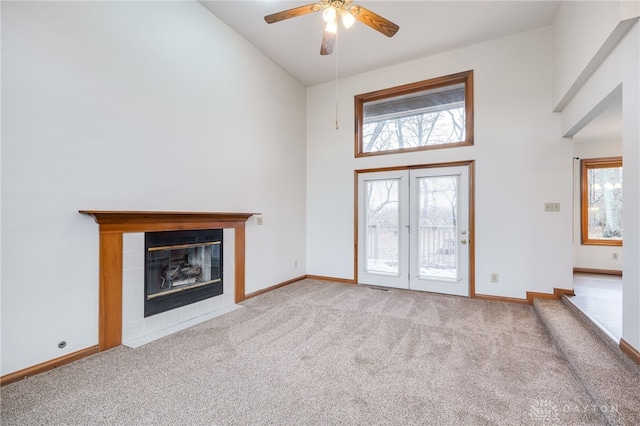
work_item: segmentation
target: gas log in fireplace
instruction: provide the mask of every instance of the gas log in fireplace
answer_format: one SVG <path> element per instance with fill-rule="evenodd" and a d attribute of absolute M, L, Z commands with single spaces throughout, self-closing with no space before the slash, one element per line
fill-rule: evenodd
<path fill-rule="evenodd" d="M 146 317 L 203 300 L 223 293 L 222 229 L 200 230 L 149 232 L 145 233 L 145 292 L 144 315 Z"/>

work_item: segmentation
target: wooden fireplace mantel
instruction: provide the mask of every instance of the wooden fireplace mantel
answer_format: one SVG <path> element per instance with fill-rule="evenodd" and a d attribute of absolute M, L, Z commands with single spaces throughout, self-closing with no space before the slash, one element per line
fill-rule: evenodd
<path fill-rule="evenodd" d="M 243 227 L 248 218 L 259 213 L 198 212 L 138 211 L 113 211 L 91 210 L 80 210 L 79 212 L 93 217 L 100 226 L 100 231 L 131 232 L 145 232 L 169 230 L 227 228 Z"/>
<path fill-rule="evenodd" d="M 235 228 L 235 303 L 245 300 L 245 224 L 248 218 L 259 213 L 194 212 L 140 211 L 79 210 L 80 213 L 92 216 L 99 225 L 100 241 L 99 337 L 98 350 L 102 351 L 118 346 L 122 343 L 122 259 L 123 233 L 184 230 Z"/>

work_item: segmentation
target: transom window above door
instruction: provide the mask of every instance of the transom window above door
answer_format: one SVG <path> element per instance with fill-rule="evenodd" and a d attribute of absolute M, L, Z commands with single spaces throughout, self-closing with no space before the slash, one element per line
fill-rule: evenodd
<path fill-rule="evenodd" d="M 356 126 L 356 157 L 461 146 L 473 145 L 473 70 L 461 73 L 437 78 L 359 95 L 355 96 Z"/>

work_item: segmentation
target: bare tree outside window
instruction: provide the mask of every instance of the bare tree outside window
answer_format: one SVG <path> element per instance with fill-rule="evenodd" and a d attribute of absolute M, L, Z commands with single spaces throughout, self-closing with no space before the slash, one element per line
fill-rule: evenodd
<path fill-rule="evenodd" d="M 399 179 L 380 179 L 366 182 L 365 193 L 367 208 L 366 224 L 367 236 L 367 246 L 366 270 L 380 273 L 399 274 L 399 228 L 400 224 L 399 209 Z"/>
<path fill-rule="evenodd" d="M 457 256 L 456 249 L 458 180 L 456 176 L 438 176 L 419 178 L 420 189 L 419 194 L 420 210 L 419 208 L 418 250 L 421 276 L 437 276 L 443 278 L 455 278 L 457 273 Z"/>
<path fill-rule="evenodd" d="M 415 115 L 389 120 L 383 119 L 366 123 L 363 127 L 363 142 L 365 146 L 365 152 L 375 152 L 406 149 L 461 142 L 465 139 L 465 116 L 463 103 L 449 104 L 450 109 L 433 112 L 426 112 Z"/>
<path fill-rule="evenodd" d="M 582 240 L 582 244 L 609 245 L 622 245 L 623 235 L 623 228 L 622 224 L 623 208 L 622 157 L 590 159 L 581 161 L 581 186 Z"/>

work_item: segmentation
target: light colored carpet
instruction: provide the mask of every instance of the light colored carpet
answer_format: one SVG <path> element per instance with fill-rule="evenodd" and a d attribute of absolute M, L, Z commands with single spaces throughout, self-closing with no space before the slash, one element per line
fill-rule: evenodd
<path fill-rule="evenodd" d="M 562 301 L 536 299 L 534 303 L 536 310 L 548 328 L 555 342 L 584 386 L 602 411 L 609 424 L 617 424 L 640 425 L 640 366 L 631 363 L 625 355 L 614 352 L 607 343 L 580 321 Z"/>
<path fill-rule="evenodd" d="M 312 280 L 305 280 L 245 301 L 244 308 L 135 349 L 120 347 L 1 388 L 3 425 L 228 425 L 283 425 L 318 424 L 391 425 L 428 424 L 441 425 L 602 424 L 606 419 L 592 407 L 594 402 L 554 344 L 531 306 L 491 302 L 399 290 L 382 291 L 365 286 L 352 286 Z"/>

